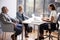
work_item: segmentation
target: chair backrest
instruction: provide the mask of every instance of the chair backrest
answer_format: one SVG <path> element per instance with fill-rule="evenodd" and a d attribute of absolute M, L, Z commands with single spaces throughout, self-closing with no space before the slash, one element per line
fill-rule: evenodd
<path fill-rule="evenodd" d="M 58 16 L 58 21 L 60 21 L 60 13 Z"/>
<path fill-rule="evenodd" d="M 58 21 L 59 25 L 60 26 L 60 13 L 58 13 Z M 60 29 L 60 27 L 59 26 L 59 29 Z"/>
<path fill-rule="evenodd" d="M 57 29 L 59 29 L 59 24 L 60 18 L 60 14 L 57 15 L 57 20 L 56 25 L 57 23 Z"/>

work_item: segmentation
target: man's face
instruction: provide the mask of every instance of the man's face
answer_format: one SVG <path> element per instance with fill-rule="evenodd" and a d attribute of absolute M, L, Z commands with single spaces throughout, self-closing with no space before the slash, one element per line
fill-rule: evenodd
<path fill-rule="evenodd" d="M 3 11 L 5 12 L 3 13 L 8 13 L 8 10 L 6 6 Z"/>

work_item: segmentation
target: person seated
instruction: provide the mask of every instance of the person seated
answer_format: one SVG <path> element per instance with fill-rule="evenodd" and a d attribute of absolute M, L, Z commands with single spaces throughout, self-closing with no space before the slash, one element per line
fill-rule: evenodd
<path fill-rule="evenodd" d="M 17 13 L 16 14 L 17 19 L 18 19 L 20 24 L 22 24 L 22 20 L 23 21 L 26 19 L 28 19 L 28 17 L 24 15 L 23 9 L 22 6 L 18 6 L 20 7 L 17 9 L 19 9 Z M 24 23 L 25 29 L 25 37 L 28 37 L 28 29 L 29 31 L 28 27 L 29 28 L 28 24 Z"/>
<path fill-rule="evenodd" d="M 40 36 L 39 34 L 39 40 L 45 39 L 44 38 L 43 33 L 44 35 L 44 30 L 49 30 L 49 28 L 52 30 L 56 29 L 56 25 L 57 17 L 56 9 L 54 5 L 55 4 L 51 4 L 48 6 L 48 10 L 49 9 L 51 13 L 49 17 L 50 18 L 47 18 L 43 17 L 42 20 L 47 22 L 49 23 L 44 23 L 40 25 L 39 26 L 39 32 Z M 49 25 L 50 23 L 50 27 Z M 35 40 L 37 40 L 36 38 Z"/>
<path fill-rule="evenodd" d="M 17 40 L 17 37 L 20 33 L 21 35 L 22 29 L 22 25 L 17 23 L 19 22 L 18 21 L 12 18 L 8 15 L 8 8 L 4 6 L 1 8 L 2 13 L 1 11 L 0 18 L 0 20 L 4 23 L 15 25 L 14 26 L 15 33 L 12 35 L 11 36 L 12 40 Z"/>

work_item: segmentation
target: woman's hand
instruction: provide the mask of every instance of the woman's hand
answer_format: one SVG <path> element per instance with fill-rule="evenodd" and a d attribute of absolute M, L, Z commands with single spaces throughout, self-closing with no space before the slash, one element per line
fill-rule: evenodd
<path fill-rule="evenodd" d="M 49 20 L 46 18 L 42 18 L 43 21 Z"/>
<path fill-rule="evenodd" d="M 51 21 L 47 18 L 42 18 L 43 21 L 49 22 Z"/>

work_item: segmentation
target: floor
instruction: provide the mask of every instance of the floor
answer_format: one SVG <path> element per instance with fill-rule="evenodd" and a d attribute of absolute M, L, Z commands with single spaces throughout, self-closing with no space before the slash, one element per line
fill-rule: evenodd
<path fill-rule="evenodd" d="M 38 34 L 36 29 L 35 31 L 33 30 L 32 32 L 28 34 L 29 38 L 27 38 L 23 37 L 23 40 L 35 40 L 36 39 L 38 35 L 36 34 Z M 2 33 L 0 33 L 0 40 L 2 40 L 2 38 L 3 37 L 3 39 L 4 40 L 12 40 L 10 36 L 14 33 L 11 32 L 5 32 L 7 33 L 3 36 L 1 36 L 4 34 Z M 18 34 L 17 40 L 21 40 L 22 36 L 21 38 L 22 34 L 20 34 L 19 36 Z M 57 32 L 55 32 L 53 33 L 51 34 L 57 37 Z M 57 38 L 53 38 L 53 40 L 57 40 Z M 47 37 L 45 40 L 49 40 Z M 49 34 L 48 32 L 47 34 Z M 46 33 L 45 32 L 45 34 L 46 34 Z M 23 34 L 23 36 L 24 36 L 24 35 Z"/>

